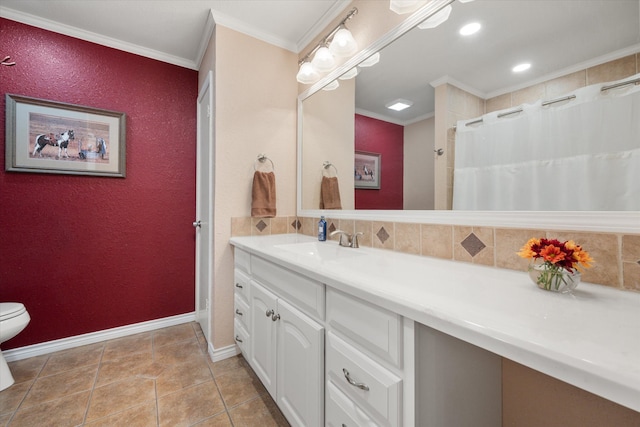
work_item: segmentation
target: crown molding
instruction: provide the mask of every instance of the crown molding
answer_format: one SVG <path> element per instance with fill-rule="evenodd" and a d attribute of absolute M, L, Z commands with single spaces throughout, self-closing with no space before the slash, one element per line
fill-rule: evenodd
<path fill-rule="evenodd" d="M 347 9 L 351 2 L 343 0 L 339 0 L 334 2 L 333 6 L 328 10 L 323 15 L 300 39 L 297 43 L 296 48 L 296 53 L 300 54 L 313 40 L 333 22 L 335 18 L 336 18 Z"/>
<path fill-rule="evenodd" d="M 74 27 L 21 12 L 5 7 L 0 7 L 0 17 L 12 20 L 39 28 L 109 47 L 131 53 L 168 63 L 186 68 L 197 70 L 197 65 L 194 61 L 137 45 Z"/>

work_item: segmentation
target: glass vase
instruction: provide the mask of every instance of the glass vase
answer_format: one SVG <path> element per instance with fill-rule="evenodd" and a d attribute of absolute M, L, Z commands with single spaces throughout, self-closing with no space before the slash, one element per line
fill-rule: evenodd
<path fill-rule="evenodd" d="M 534 263 L 529 266 L 529 275 L 531 279 L 539 288 L 544 290 L 562 293 L 570 293 L 577 287 L 580 282 L 581 276 L 577 270 L 570 272 L 563 268 L 547 263 Z"/>

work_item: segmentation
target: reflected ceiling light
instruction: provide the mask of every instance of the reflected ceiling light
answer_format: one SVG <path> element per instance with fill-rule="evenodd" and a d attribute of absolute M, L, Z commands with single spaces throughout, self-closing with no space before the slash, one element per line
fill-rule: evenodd
<path fill-rule="evenodd" d="M 467 3 L 475 0 L 457 0 L 462 3 Z"/>
<path fill-rule="evenodd" d="M 521 63 L 523 64 L 519 64 L 512 68 L 512 71 L 517 73 L 518 72 L 522 72 L 528 70 L 531 66 L 531 64 L 529 63 Z"/>
<path fill-rule="evenodd" d="M 318 49 L 311 63 L 315 70 L 319 72 L 326 72 L 330 71 L 335 68 L 336 64 L 335 59 L 333 55 L 330 51 L 328 47 L 324 46 Z"/>
<path fill-rule="evenodd" d="M 356 67 L 354 67 L 348 71 L 340 76 L 339 79 L 342 80 L 346 80 L 351 79 L 357 76 L 359 72 L 359 69 Z"/>
<path fill-rule="evenodd" d="M 428 18 L 420 24 L 419 23 L 418 28 L 423 29 L 430 29 L 435 28 L 447 20 L 452 10 L 452 5 L 448 5 Z"/>
<path fill-rule="evenodd" d="M 380 59 L 380 54 L 381 53 L 377 52 L 376 53 L 370 56 L 366 59 L 357 65 L 360 67 L 370 67 L 378 63 Z"/>
<path fill-rule="evenodd" d="M 397 111 L 401 111 L 410 107 L 414 104 L 412 103 L 414 102 L 403 99 L 398 99 L 386 104 L 386 108 Z"/>
<path fill-rule="evenodd" d="M 336 56 L 341 57 L 348 57 L 356 53 L 357 49 L 357 44 L 353 36 L 349 30 L 345 27 L 337 31 L 333 38 L 332 42 L 329 46 L 329 50 Z"/>
<path fill-rule="evenodd" d="M 337 80 L 333 80 L 333 81 L 321 89 L 327 91 L 331 91 L 336 89 L 339 87 L 339 83 Z"/>
<path fill-rule="evenodd" d="M 310 62 L 304 62 L 301 66 L 299 72 L 297 73 L 296 80 L 301 83 L 306 84 L 310 84 L 314 83 L 319 80 L 320 76 L 314 68 Z"/>
<path fill-rule="evenodd" d="M 334 69 L 336 65 L 335 56 L 349 56 L 357 51 L 357 44 L 351 33 L 345 26 L 345 22 L 352 18 L 358 12 L 358 8 L 353 8 L 339 24 L 316 44 L 314 48 L 298 61 L 300 68 L 296 78 L 298 82 L 305 84 L 311 84 L 316 82 L 320 77 L 320 73 L 328 72 Z M 313 72 L 308 68 L 313 66 Z M 311 56 L 314 59 L 310 60 Z"/>
<path fill-rule="evenodd" d="M 462 27 L 459 31 L 460 35 L 466 36 L 471 35 L 479 31 L 481 27 L 481 24 L 477 22 L 473 22 L 466 25 Z"/>
<path fill-rule="evenodd" d="M 426 0 L 390 0 L 390 10 L 398 14 L 404 14 L 413 12 L 417 10 L 421 6 L 427 2 Z"/>

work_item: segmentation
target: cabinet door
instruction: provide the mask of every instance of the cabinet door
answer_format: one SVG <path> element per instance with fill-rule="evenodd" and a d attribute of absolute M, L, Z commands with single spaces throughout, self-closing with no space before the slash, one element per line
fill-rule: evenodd
<path fill-rule="evenodd" d="M 249 347 L 250 354 L 249 363 L 272 397 L 276 400 L 276 329 L 272 317 L 276 311 L 276 296 L 270 292 L 256 282 L 252 282 L 250 290 L 251 302 L 250 307 L 251 311 L 250 320 L 251 327 L 250 334 L 250 340 L 251 344 Z"/>
<path fill-rule="evenodd" d="M 295 426 L 323 426 L 324 402 L 323 384 L 324 374 L 324 328 L 283 300 L 278 300 L 278 313 L 280 317 L 277 324 L 277 404 L 291 424 Z"/>

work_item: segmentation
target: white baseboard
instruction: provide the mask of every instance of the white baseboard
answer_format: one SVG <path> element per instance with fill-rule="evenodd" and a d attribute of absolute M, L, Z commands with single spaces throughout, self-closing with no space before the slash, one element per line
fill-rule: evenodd
<path fill-rule="evenodd" d="M 241 352 L 238 346 L 234 344 L 218 349 L 214 349 L 210 342 L 208 345 L 208 353 L 211 360 L 215 362 L 229 358 L 235 356 Z"/>
<path fill-rule="evenodd" d="M 3 351 L 2 354 L 7 362 L 14 361 L 90 344 L 140 333 L 191 322 L 196 320 L 195 312 L 183 314 L 139 323 L 85 334 L 27 346 Z M 217 357 L 221 357 L 216 353 L 227 354 L 227 347 L 213 352 Z M 221 360 L 232 355 L 219 358 Z"/>

